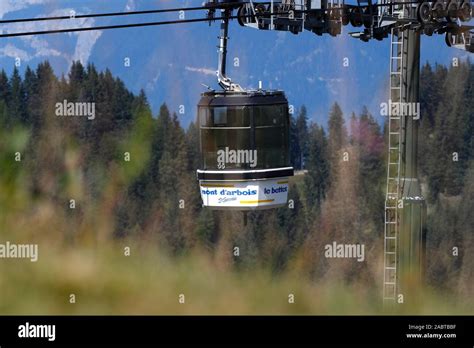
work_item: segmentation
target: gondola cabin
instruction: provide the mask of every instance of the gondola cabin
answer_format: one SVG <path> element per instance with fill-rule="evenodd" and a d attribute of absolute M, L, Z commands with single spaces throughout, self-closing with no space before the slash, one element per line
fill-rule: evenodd
<path fill-rule="evenodd" d="M 279 91 L 225 91 L 219 92 L 215 91 L 203 93 L 198 106 L 198 122 L 200 134 L 201 160 L 202 166 L 197 172 L 203 205 L 215 209 L 249 210 L 254 209 L 267 209 L 286 205 L 288 198 L 288 179 L 294 172 L 290 164 L 289 151 L 289 130 L 290 124 L 288 102 L 283 92 Z"/>

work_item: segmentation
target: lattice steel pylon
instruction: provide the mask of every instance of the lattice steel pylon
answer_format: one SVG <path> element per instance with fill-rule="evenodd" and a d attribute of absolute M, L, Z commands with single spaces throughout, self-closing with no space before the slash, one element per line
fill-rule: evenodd
<path fill-rule="evenodd" d="M 383 295 L 384 304 L 389 303 L 404 303 L 408 299 L 412 301 L 416 296 L 416 290 L 421 284 L 425 248 L 424 231 L 425 201 L 421 193 L 421 187 L 418 180 L 417 163 L 418 125 L 420 118 L 419 96 L 420 46 L 420 34 L 415 30 L 408 28 L 393 28 L 391 32 L 390 67 L 390 94 L 388 126 L 388 153 L 387 178 L 384 225 L 384 250 Z M 400 19 L 406 16 L 413 16 L 415 8 L 408 4 L 394 9 Z"/>

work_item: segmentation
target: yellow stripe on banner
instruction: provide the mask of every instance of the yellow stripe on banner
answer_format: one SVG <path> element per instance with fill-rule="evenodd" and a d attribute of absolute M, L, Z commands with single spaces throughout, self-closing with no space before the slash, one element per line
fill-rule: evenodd
<path fill-rule="evenodd" d="M 266 203 L 270 203 L 274 201 L 274 199 L 270 199 L 272 200 L 252 200 L 244 201 L 240 201 L 240 204 L 249 204 Z"/>
<path fill-rule="evenodd" d="M 281 182 L 277 182 L 277 184 L 288 184 L 288 181 L 279 181 Z"/>
<path fill-rule="evenodd" d="M 203 184 L 200 186 L 205 187 L 235 187 L 235 185 L 227 184 Z"/>

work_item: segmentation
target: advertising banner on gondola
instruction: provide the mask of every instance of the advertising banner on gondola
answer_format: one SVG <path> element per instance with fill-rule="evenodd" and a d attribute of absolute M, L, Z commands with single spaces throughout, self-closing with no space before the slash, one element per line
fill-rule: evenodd
<path fill-rule="evenodd" d="M 200 182 L 200 190 L 204 206 L 219 208 L 235 208 L 239 209 L 264 207 L 285 205 L 288 197 L 288 178 L 277 178 L 272 180 L 238 181 L 232 182 L 226 181 L 225 183 L 221 182 L 203 181 Z"/>

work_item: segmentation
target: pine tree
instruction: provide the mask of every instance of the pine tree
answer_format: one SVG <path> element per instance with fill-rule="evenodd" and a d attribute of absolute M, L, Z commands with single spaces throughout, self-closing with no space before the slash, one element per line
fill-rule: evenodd
<path fill-rule="evenodd" d="M 9 117 L 8 107 L 7 107 L 10 101 L 10 93 L 11 89 L 10 84 L 8 77 L 8 76 L 4 70 L 3 69 L 0 73 L 0 103 L 4 106 L 2 114 L 0 116 L 1 117 L 3 118 L 2 123 L 5 127 L 5 128 L 10 129 L 12 121 L 10 115 Z"/>
<path fill-rule="evenodd" d="M 156 123 L 156 129 L 155 133 L 153 137 L 152 148 L 151 169 L 153 183 L 159 190 L 159 183 L 160 171 L 159 164 L 165 150 L 165 141 L 166 137 L 170 135 L 171 129 L 171 118 L 168 107 L 164 103 L 160 108 Z"/>
<path fill-rule="evenodd" d="M 307 120 L 308 120 L 306 107 L 303 105 L 296 120 L 296 130 L 298 142 L 299 156 L 297 160 L 297 167 L 301 169 L 305 167 L 306 159 L 308 155 L 308 131 Z"/>
<path fill-rule="evenodd" d="M 328 137 L 328 146 L 329 160 L 331 164 L 330 170 L 330 174 L 331 178 L 337 176 L 338 164 L 342 159 L 344 150 L 348 143 L 348 138 L 347 131 L 343 114 L 341 109 L 336 102 L 332 107 L 330 113 L 328 121 L 328 128 L 329 132 Z"/>
<path fill-rule="evenodd" d="M 9 114 L 15 124 L 21 124 L 26 125 L 27 121 L 26 109 L 25 108 L 26 98 L 22 81 L 19 72 L 15 67 L 11 80 L 11 93 L 9 107 Z"/>
<path fill-rule="evenodd" d="M 195 172 L 201 165 L 200 154 L 200 150 L 199 129 L 195 123 L 191 122 L 186 133 L 187 152 L 189 157 L 188 170 Z"/>
<path fill-rule="evenodd" d="M 83 85 L 85 80 L 86 74 L 84 67 L 80 61 L 74 61 L 71 67 L 68 75 L 69 79 L 69 87 L 70 91 L 69 95 L 70 101 L 75 102 L 82 102 L 84 97 Z"/>
<path fill-rule="evenodd" d="M 26 69 L 23 85 L 24 87 L 26 103 L 25 108 L 26 118 L 26 122 L 30 127 L 35 128 L 39 128 L 39 107 L 40 101 L 38 93 L 38 80 L 35 72 L 28 66 Z"/>
<path fill-rule="evenodd" d="M 10 92 L 10 85 L 8 76 L 4 70 L 2 69 L 0 73 L 0 100 L 4 101 L 6 104 L 9 100 Z"/>
<path fill-rule="evenodd" d="M 299 140 L 298 129 L 296 123 L 296 118 L 292 115 L 291 114 L 290 121 L 290 160 L 292 167 L 296 170 L 300 170 L 301 168 L 300 162 L 301 156 L 301 152 Z"/>
<path fill-rule="evenodd" d="M 308 172 L 305 176 L 305 190 L 307 202 L 307 213 L 313 215 L 319 212 L 322 203 L 326 196 L 330 184 L 329 175 L 329 169 L 328 144 L 324 130 L 324 129 L 316 124 L 312 124 L 309 131 L 308 157 L 307 164 L 307 168 Z"/>
<path fill-rule="evenodd" d="M 96 103 L 96 113 L 102 117 L 100 105 L 101 100 L 99 100 L 99 92 L 100 88 L 99 83 L 99 74 L 93 64 L 89 64 L 85 73 L 84 79 L 82 83 L 84 90 L 84 101 L 91 103 Z M 92 122 L 80 122 L 79 135 L 80 139 L 85 146 L 96 143 L 96 139 L 100 138 L 99 131 L 95 120 Z"/>
<path fill-rule="evenodd" d="M 213 212 L 208 209 L 202 209 L 198 217 L 196 228 L 196 235 L 200 240 L 206 247 L 210 248 L 214 247 L 217 241 L 217 236 L 216 223 Z"/>

